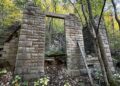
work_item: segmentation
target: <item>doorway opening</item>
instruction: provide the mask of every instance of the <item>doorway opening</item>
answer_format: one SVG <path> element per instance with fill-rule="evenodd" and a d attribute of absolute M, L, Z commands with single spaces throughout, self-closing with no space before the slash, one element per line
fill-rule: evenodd
<path fill-rule="evenodd" d="M 51 17 L 46 17 L 46 22 L 45 20 L 46 24 L 46 29 L 45 33 L 46 31 L 45 36 L 46 36 L 45 39 L 45 68 L 48 67 L 53 67 L 53 66 L 59 69 L 63 68 L 61 67 L 66 67 L 66 47 L 65 36 L 65 32 L 64 19 L 53 18 Z"/>

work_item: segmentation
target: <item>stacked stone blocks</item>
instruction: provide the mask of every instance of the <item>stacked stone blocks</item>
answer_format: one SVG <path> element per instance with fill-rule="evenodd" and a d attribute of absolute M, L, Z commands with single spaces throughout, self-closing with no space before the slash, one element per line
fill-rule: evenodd
<path fill-rule="evenodd" d="M 33 4 L 29 3 L 24 12 L 23 21 L 22 28 L 21 26 L 19 41 L 17 54 L 16 63 L 15 74 L 17 74 L 21 76 L 24 80 L 28 80 L 36 78 L 38 78 L 42 75 L 44 74 L 44 62 L 45 40 L 45 15 L 39 12 L 38 10 L 40 10 L 39 8 L 34 6 Z"/>
<path fill-rule="evenodd" d="M 15 64 L 17 51 L 18 47 L 18 38 L 14 36 L 13 35 L 12 39 L 4 44 L 2 56 L 3 59 L 1 60 L 6 60 L 4 61 L 9 62 L 9 66 L 11 66 L 10 70 L 13 71 L 14 71 Z"/>
<path fill-rule="evenodd" d="M 77 44 L 77 41 L 81 42 L 80 43 L 80 45 L 84 52 L 84 45 L 83 41 L 82 28 L 80 24 L 80 22 L 76 16 L 74 15 L 70 15 L 66 16 L 65 20 L 65 24 L 66 40 L 66 47 L 67 59 L 67 63 L 68 73 L 71 75 L 76 76 L 81 75 L 81 72 L 82 74 L 84 69 L 86 72 L 84 62 L 82 56 L 81 58 L 81 53 L 79 48 Z"/>
<path fill-rule="evenodd" d="M 23 21 L 22 26 L 20 30 L 19 40 L 18 47 L 17 55 L 16 59 L 15 72 L 16 75 L 20 75 L 24 80 L 29 80 L 39 78 L 44 74 L 44 63 L 45 45 L 45 17 L 47 16 L 43 13 L 41 13 L 39 8 L 30 3 L 29 3 L 26 8 L 23 15 Z M 79 41 L 81 47 L 83 52 L 85 53 L 84 46 L 82 30 L 81 24 L 77 17 L 74 15 L 70 14 L 70 15 L 65 16 L 65 26 L 66 44 L 67 62 L 67 67 L 69 75 L 78 76 L 87 72 L 85 68 L 85 65 L 79 48 L 77 44 L 77 41 Z M 110 57 L 110 53 L 109 48 L 108 41 L 103 41 L 103 44 L 106 50 L 106 54 L 108 57 L 108 58 Z M 103 30 L 101 30 L 105 32 L 104 33 L 103 35 L 102 32 L 100 32 L 102 39 L 103 40 L 107 38 L 106 36 L 102 36 L 107 33 Z"/>

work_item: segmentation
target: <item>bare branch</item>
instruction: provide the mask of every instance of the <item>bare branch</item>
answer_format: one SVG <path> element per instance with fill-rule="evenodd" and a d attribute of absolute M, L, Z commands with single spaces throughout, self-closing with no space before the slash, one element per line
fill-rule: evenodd
<path fill-rule="evenodd" d="M 89 17 L 90 20 L 94 29 L 95 29 L 95 32 L 97 30 L 97 26 L 96 25 L 93 17 L 92 10 L 90 2 L 90 0 L 86 0 L 87 2 L 88 9 Z"/>
<path fill-rule="evenodd" d="M 99 29 L 99 28 L 102 17 L 104 10 L 106 2 L 106 0 L 104 0 L 104 3 L 102 9 L 99 20 L 97 30 L 97 34 Z"/>

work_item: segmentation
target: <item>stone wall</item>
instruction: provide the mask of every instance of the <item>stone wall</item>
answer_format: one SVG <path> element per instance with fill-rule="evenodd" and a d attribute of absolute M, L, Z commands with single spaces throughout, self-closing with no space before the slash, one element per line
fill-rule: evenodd
<path fill-rule="evenodd" d="M 15 74 L 20 75 L 23 79 L 24 80 L 29 80 L 39 78 L 44 74 L 44 63 L 45 45 L 45 16 L 47 16 L 43 13 L 41 13 L 39 7 L 37 7 L 32 3 L 28 3 L 24 12 L 23 13 L 23 21 L 21 26 L 19 39 L 17 55 L 16 60 L 15 70 Z M 86 70 L 84 62 L 79 48 L 77 44 L 77 40 L 78 41 L 80 42 L 80 46 L 85 54 L 84 46 L 82 28 L 80 24 L 81 24 L 77 17 L 74 15 L 70 14 L 65 17 L 65 26 L 66 44 L 67 62 L 67 66 L 68 72 L 70 75 L 77 76 L 82 75 L 87 73 Z M 105 29 L 101 29 L 103 28 L 101 26 L 100 32 L 104 47 L 106 52 L 106 56 L 107 56 L 109 60 L 109 64 L 112 65 L 112 59 L 110 53 L 109 45 L 108 43 Z"/>
<path fill-rule="evenodd" d="M 110 70 L 114 72 L 115 70 L 113 64 L 112 58 L 111 55 L 110 48 L 108 40 L 107 32 L 104 24 L 102 23 L 104 22 L 101 22 L 99 31 L 100 35 L 100 37 L 102 40 L 103 47 L 105 51 L 105 55 L 106 55 L 108 61 L 109 69 L 112 69 Z"/>
<path fill-rule="evenodd" d="M 85 51 L 87 55 L 94 54 L 95 54 L 94 43 L 93 38 L 90 32 L 88 27 L 87 26 L 83 28 L 83 35 L 84 43 Z"/>
<path fill-rule="evenodd" d="M 4 45 L 0 45 L 0 59 L 0 63 L 4 62 L 2 61 L 1 60 L 3 60 L 2 53 L 3 55 L 3 49 Z"/>
<path fill-rule="evenodd" d="M 80 43 L 80 45 L 84 52 L 84 46 L 83 39 L 82 28 L 80 24 L 81 24 L 79 20 L 78 22 L 78 18 L 74 15 L 68 15 L 67 17 L 66 15 L 65 21 L 65 25 L 66 41 L 66 45 L 67 61 L 67 65 L 68 71 L 70 75 L 77 76 L 83 73 L 83 70 L 85 74 L 86 69 L 85 71 L 85 66 L 81 55 L 80 52 L 80 50 L 77 44 L 77 39 Z"/>
<path fill-rule="evenodd" d="M 13 36 L 11 40 L 7 42 L 4 43 L 3 51 L 2 56 L 3 59 L 1 60 L 5 60 L 4 61 L 9 63 L 10 69 L 10 70 L 14 71 L 15 64 L 17 51 L 18 47 L 18 37 Z"/>
<path fill-rule="evenodd" d="M 33 79 L 40 78 L 41 75 L 44 74 L 44 57 L 45 51 L 44 53 L 45 49 L 45 15 L 41 13 L 40 14 L 40 10 L 39 7 L 34 6 L 34 4 L 30 2 L 29 2 L 26 7 L 23 14 L 23 22 L 21 26 L 19 41 L 18 48 L 17 56 L 16 61 L 15 74 L 16 74 L 20 75 L 23 79 L 24 80 L 29 80 Z"/>

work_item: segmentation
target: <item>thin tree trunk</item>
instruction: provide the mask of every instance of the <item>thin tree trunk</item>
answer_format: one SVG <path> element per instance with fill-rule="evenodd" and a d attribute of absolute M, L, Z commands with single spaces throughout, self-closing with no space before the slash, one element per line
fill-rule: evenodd
<path fill-rule="evenodd" d="M 119 19 L 117 14 L 117 10 L 114 0 L 111 0 L 111 1 L 113 5 L 115 16 L 115 18 L 117 22 L 119 27 L 119 32 L 120 30 L 120 19 Z"/>
<path fill-rule="evenodd" d="M 116 85 L 113 79 L 112 78 L 112 73 L 109 67 L 108 61 L 106 55 L 102 42 L 102 38 L 101 40 L 99 33 L 99 28 L 97 28 L 96 24 L 94 20 L 91 7 L 90 0 L 86 0 L 87 2 L 89 14 L 89 18 L 90 18 L 92 24 L 95 31 L 96 32 L 97 32 L 97 29 L 98 31 L 98 33 L 96 33 L 96 43 L 97 44 L 99 45 L 96 47 L 100 49 L 99 53 L 100 52 L 102 58 L 98 57 L 101 59 L 102 59 L 106 72 L 108 81 L 110 84 L 110 86 L 115 86 L 116 86 Z M 109 86 L 108 82 L 107 84 L 106 82 L 107 86 Z M 113 84 L 114 84 L 115 85 L 113 85 Z"/>
<path fill-rule="evenodd" d="M 104 63 L 102 59 L 101 52 L 99 46 L 98 40 L 95 40 L 96 48 L 95 48 L 97 52 L 98 56 L 98 59 L 100 63 L 101 69 L 103 76 L 106 86 L 110 86 L 110 84 L 109 84 L 106 72 Z"/>
<path fill-rule="evenodd" d="M 100 64 L 102 72 L 106 86 L 110 86 L 108 80 L 105 68 L 104 63 L 102 59 L 99 45 L 96 32 L 97 32 L 97 27 L 93 18 L 92 12 L 91 5 L 89 0 L 86 0 L 88 5 L 89 16 L 89 20 L 90 19 L 93 26 L 93 30 L 91 31 L 94 31 L 94 35 L 96 36 L 93 36 L 97 38 L 94 39 L 94 42 L 95 46 L 94 46 L 96 50 Z"/>
<path fill-rule="evenodd" d="M 102 9 L 99 20 L 97 28 L 97 32 L 95 33 L 98 33 L 100 24 L 102 17 L 104 10 L 106 4 L 106 0 L 104 0 L 104 3 Z"/>
<path fill-rule="evenodd" d="M 103 76 L 103 80 L 104 78 L 105 84 L 106 86 L 110 86 L 108 80 L 106 72 L 104 63 L 102 58 L 100 49 L 98 41 L 99 40 L 94 38 L 93 40 L 94 44 L 95 52 L 98 57 L 99 62 L 100 62 L 101 69 Z M 95 35 L 94 37 L 96 37 L 96 34 L 97 33 L 92 34 Z M 95 33 L 94 29 L 93 30 Z"/>
<path fill-rule="evenodd" d="M 96 53 L 96 55 L 98 55 L 98 59 L 100 63 L 101 69 L 103 75 L 103 79 L 104 79 L 106 86 L 110 86 L 107 77 L 104 65 L 102 58 L 101 58 L 101 52 L 100 52 L 98 41 L 94 39 L 96 39 L 96 35 L 94 29 L 91 28 L 91 31 L 89 27 L 92 27 L 91 23 L 90 22 L 88 24 L 87 17 L 86 18 L 85 11 L 84 11 L 84 7 L 82 1 L 80 2 L 81 3 L 81 8 L 82 8 L 82 10 L 86 23 L 88 27 L 88 29 L 90 32 L 93 38 L 93 42 L 94 42 L 94 49 L 95 49 L 95 53 Z M 102 9 L 101 16 L 103 12 L 103 9 Z M 98 28 L 99 28 L 99 24 L 98 24 Z M 101 18 L 99 20 L 101 20 Z M 104 6 L 105 6 L 105 3 Z M 104 7 L 103 7 L 104 8 Z"/>
<path fill-rule="evenodd" d="M 103 45 L 101 37 L 99 33 L 98 32 L 97 38 L 98 36 L 98 41 L 100 49 L 101 54 L 103 61 L 106 72 L 108 80 L 110 84 L 110 86 L 117 86 L 117 85 L 113 79 L 111 70 L 110 66 L 108 62 L 109 62 L 106 56 L 105 50 Z"/>

